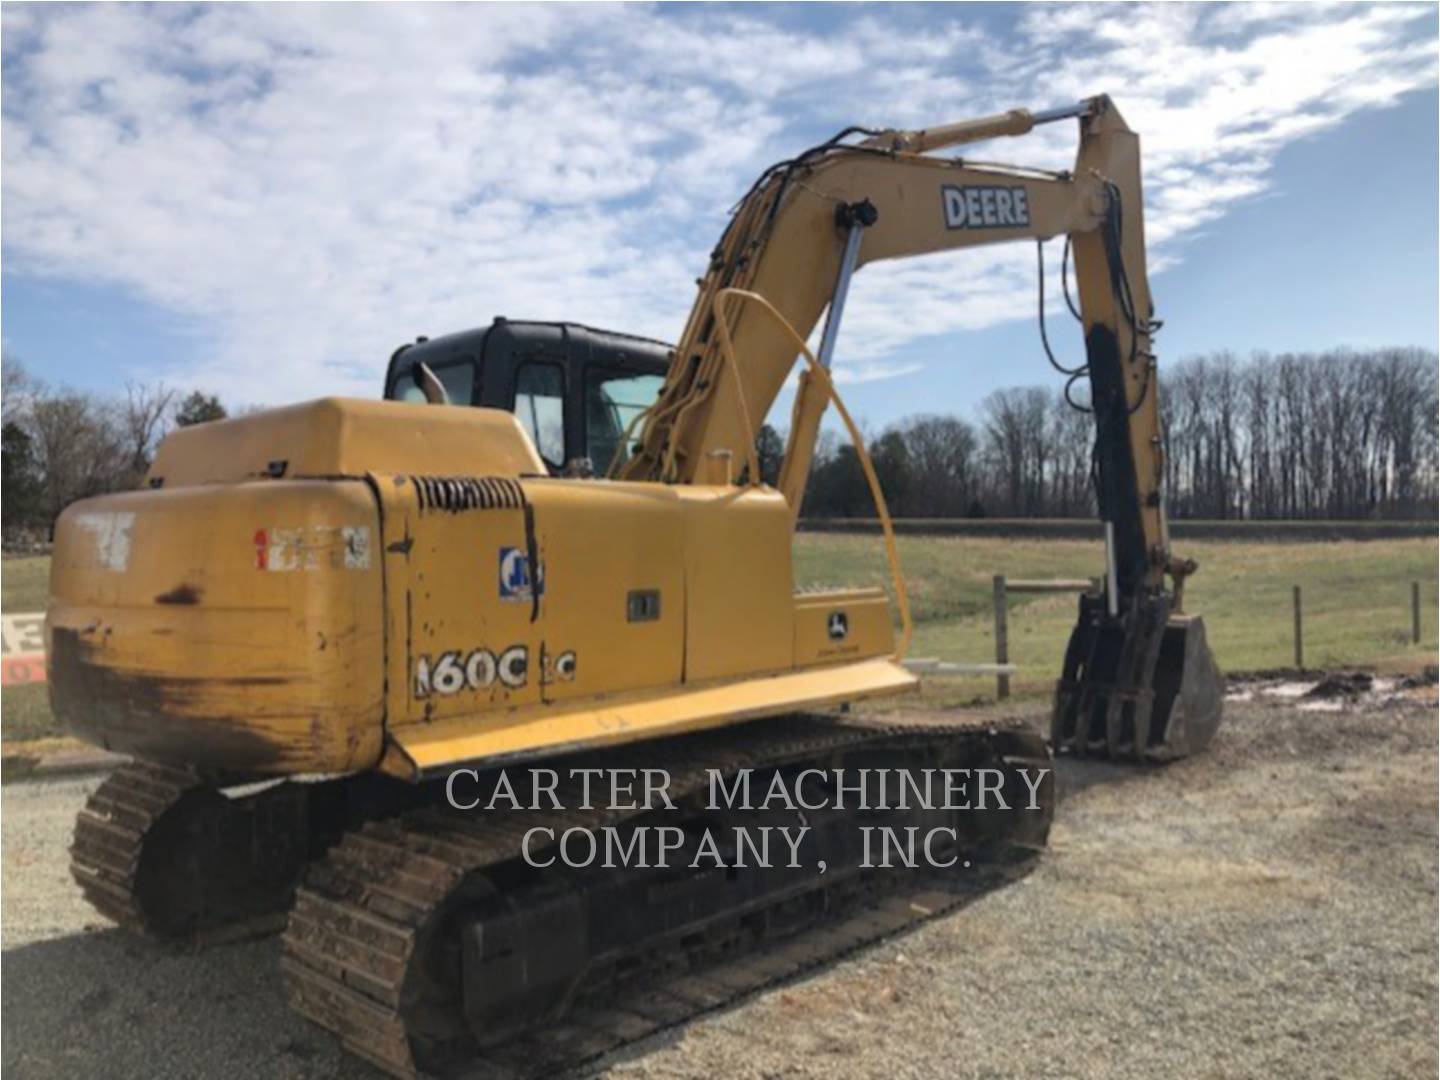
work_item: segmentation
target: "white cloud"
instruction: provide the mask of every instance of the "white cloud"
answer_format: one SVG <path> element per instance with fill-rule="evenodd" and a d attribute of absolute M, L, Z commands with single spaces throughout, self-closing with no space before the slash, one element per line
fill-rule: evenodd
<path fill-rule="evenodd" d="M 669 13 L 638 6 L 218 5 L 201 8 L 6 4 L 4 11 L 3 223 L 7 270 L 62 279 L 121 283 L 162 308 L 199 320 L 207 332 L 201 366 L 169 377 L 207 385 L 236 400 L 277 401 L 329 392 L 373 394 L 388 350 L 402 339 L 479 324 L 493 315 L 574 319 L 673 339 L 727 209 L 762 166 L 845 124 L 918 125 L 1024 105 L 1045 106 L 1108 90 L 1145 141 L 1151 261 L 1158 268 L 1182 259 L 1186 243 L 1238 201 L 1267 192 L 1273 158 L 1287 144 L 1436 80 L 1432 9 L 1423 6 L 1031 7 L 1005 37 L 949 7 L 864 14 L 833 31 L 804 32 L 729 9 Z M 912 372 L 891 354 L 921 337 L 1033 315 L 1034 251 L 1008 248 L 874 266 L 859 277 L 836 370 L 849 382 Z M 987 155 L 1063 167 L 1073 152 L 1069 124 L 986 150 Z"/>

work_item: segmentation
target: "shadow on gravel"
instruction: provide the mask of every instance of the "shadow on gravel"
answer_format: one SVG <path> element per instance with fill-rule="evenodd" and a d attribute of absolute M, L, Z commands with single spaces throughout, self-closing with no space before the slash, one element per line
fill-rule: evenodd
<path fill-rule="evenodd" d="M 706 983 L 725 996 L 723 1000 L 700 1008 L 691 1007 L 683 1018 L 655 1032 L 584 1060 L 574 1060 L 557 1070 L 558 1076 L 591 1076 L 604 1067 L 641 1059 L 681 1039 L 689 1022 L 703 1016 L 721 1016 L 733 1012 L 765 992 L 822 977 L 840 965 L 884 945 L 903 941 L 933 921 L 963 915 L 964 909 L 1003 888 L 1020 882 L 1038 867 L 1042 853 L 1011 849 L 966 872 L 965 878 L 937 878 L 929 884 L 943 889 L 949 896 L 943 909 L 927 911 L 927 885 L 923 882 L 891 892 L 850 917 L 760 948 L 753 956 L 748 954 L 700 971 L 688 984 Z M 642 1001 L 653 1008 L 654 990 L 623 991 L 606 1002 L 609 1010 L 621 1012 L 637 1008 Z M 903 924 L 874 933 L 879 911 L 908 903 L 912 912 Z M 762 971 L 784 965 L 787 954 L 799 967 L 783 975 L 766 977 Z M 531 1073 L 520 1067 L 517 1073 L 528 1078 L 547 1074 L 547 1069 Z M 584 1023 L 586 1002 L 577 1005 L 576 1018 Z"/>
<path fill-rule="evenodd" d="M 3 957 L 9 975 L 0 986 L 0 1068 L 16 1077 L 208 1077 L 379 1078 L 382 1074 L 343 1052 L 337 1041 L 288 1010 L 279 969 L 278 937 L 190 952 L 138 940 L 123 931 L 108 929 L 7 949 Z M 728 1013 L 766 990 L 822 976 L 844 961 L 883 944 L 905 938 L 934 919 L 955 915 L 971 904 L 1029 875 L 1039 858 L 1026 853 L 979 865 L 965 877 L 901 888 L 876 899 L 887 908 L 907 907 L 906 917 L 884 920 L 875 908 L 697 971 L 677 982 L 674 970 L 654 984 L 620 990 L 601 1001 L 578 1001 L 574 1015 L 548 1027 L 540 1041 L 552 1059 L 535 1074 L 589 1073 L 598 1063 L 637 1060 L 681 1038 L 689 1022 L 701 1016 Z M 653 1031 L 598 1054 L 566 1055 L 558 1045 L 573 1021 L 585 1022 L 598 1006 L 608 1015 L 648 1013 Z M 943 908 L 929 889 L 941 884 L 946 895 Z"/>
<path fill-rule="evenodd" d="M 0 1029 L 3 1033 L 3 1070 L 10 1076 L 32 1078 L 63 1077 L 376 1077 L 381 1074 L 342 1054 L 332 1040 L 286 1008 L 278 967 L 278 938 L 188 953 L 141 941 L 119 930 L 106 929 L 5 950 L 6 977 L 0 985 Z"/>

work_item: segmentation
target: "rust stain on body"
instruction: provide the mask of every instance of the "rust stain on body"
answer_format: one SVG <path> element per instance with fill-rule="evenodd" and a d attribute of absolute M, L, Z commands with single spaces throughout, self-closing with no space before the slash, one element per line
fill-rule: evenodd
<path fill-rule="evenodd" d="M 50 658 L 50 690 L 52 709 L 64 725 L 81 737 L 104 748 L 165 761 L 266 775 L 285 772 L 307 748 L 269 737 L 235 717 L 194 715 L 197 703 L 254 687 L 282 685 L 293 680 L 276 676 L 251 676 L 223 679 L 189 679 L 116 669 L 96 659 L 101 647 L 82 638 L 76 630 L 57 626 L 53 631 Z"/>
<path fill-rule="evenodd" d="M 204 590 L 192 584 L 182 583 L 173 589 L 155 596 L 155 603 L 163 605 L 195 605 L 199 603 Z"/>

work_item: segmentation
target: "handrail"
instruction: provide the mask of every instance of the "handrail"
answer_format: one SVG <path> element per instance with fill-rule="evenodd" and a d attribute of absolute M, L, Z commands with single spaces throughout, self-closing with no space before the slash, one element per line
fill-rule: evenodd
<path fill-rule="evenodd" d="M 750 485 L 755 486 L 762 482 L 755 445 L 756 439 L 756 430 L 752 425 L 736 358 L 734 354 L 733 342 L 729 328 L 718 309 L 722 298 L 731 293 L 738 293 L 744 296 L 759 296 L 736 289 L 723 289 L 718 292 L 712 307 L 715 317 L 715 324 L 719 334 L 721 349 L 732 377 L 741 423 L 741 430 L 746 434 L 745 443 Z"/>
<path fill-rule="evenodd" d="M 745 301 L 755 301 L 775 320 L 790 337 L 809 366 L 812 377 L 818 379 L 845 425 L 860 462 L 882 526 L 888 559 L 902 623 L 901 640 L 893 658 L 898 662 L 907 654 L 913 634 L 913 625 L 892 522 L 884 496 L 861 434 L 835 388 L 829 373 L 817 360 L 804 340 L 785 317 L 764 296 L 751 291 L 730 287 L 717 292 L 713 307 L 717 327 L 723 328 L 720 336 L 722 349 L 738 384 L 738 366 L 733 353 L 733 344 L 719 309 L 721 302 L 732 297 Z M 737 393 L 747 433 L 751 431 L 743 397 L 737 384 Z M 749 440 L 750 457 L 754 459 L 753 433 Z M 757 470 L 751 465 L 752 483 Z"/>

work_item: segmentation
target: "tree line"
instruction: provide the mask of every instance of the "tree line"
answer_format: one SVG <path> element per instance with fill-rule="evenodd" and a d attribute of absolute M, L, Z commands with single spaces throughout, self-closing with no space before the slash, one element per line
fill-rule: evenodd
<path fill-rule="evenodd" d="M 0 506 L 5 531 L 49 530 L 63 508 L 77 499 L 140 486 L 160 441 L 171 428 L 224 418 L 228 413 L 217 397 L 196 390 L 184 396 L 160 383 L 128 383 L 122 396 L 106 397 L 62 388 L 54 389 L 32 375 L 17 361 L 6 356 L 1 367 L 0 410 L 3 414 L 0 444 L 3 471 L 3 495 Z"/>
<path fill-rule="evenodd" d="M 1167 505 L 1176 518 L 1341 519 L 1434 517 L 1437 512 L 1437 356 L 1423 349 L 1399 348 L 1238 358 L 1230 352 L 1194 357 L 1165 368 L 1160 379 Z M 1083 517 L 1095 514 L 1091 470 L 1093 418 L 1068 402 L 1058 388 L 1022 387 L 997 390 L 982 401 L 974 419 L 934 414 L 908 417 L 866 440 L 892 514 L 904 517 Z M 16 528 L 48 529 L 63 508 L 73 500 L 140 485 L 160 440 L 169 429 L 227 416 L 219 398 L 196 391 L 183 396 L 162 384 L 132 383 L 111 398 L 46 386 L 9 357 L 3 362 L 3 522 L 7 533 Z M 872 517 L 874 512 L 855 449 L 829 431 L 822 433 L 801 513 L 808 517 Z M 757 441 L 757 459 L 766 480 L 774 482 L 784 451 L 784 436 L 766 424 Z"/>
<path fill-rule="evenodd" d="M 1227 352 L 1189 358 L 1163 369 L 1160 382 L 1167 507 L 1176 518 L 1231 519 L 1343 519 L 1435 517 L 1437 510 L 1437 355 L 1414 347 L 1237 357 Z M 866 442 L 892 514 L 904 517 L 1075 517 L 1095 514 L 1090 462 L 1094 436 L 1092 416 L 1068 403 L 1059 388 L 1022 387 L 997 390 L 982 401 L 974 421 L 951 415 L 916 415 L 890 426 Z M 871 517 L 874 513 L 855 450 L 827 435 L 819 449 L 802 512 L 807 517 Z"/>

